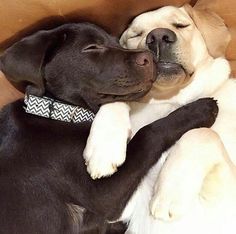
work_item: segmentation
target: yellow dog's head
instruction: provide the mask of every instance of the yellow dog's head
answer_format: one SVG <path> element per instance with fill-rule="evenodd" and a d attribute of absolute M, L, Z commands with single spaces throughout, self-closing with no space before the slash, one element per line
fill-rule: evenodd
<path fill-rule="evenodd" d="M 161 99 L 167 99 L 178 93 L 184 87 L 188 85 L 197 69 L 206 63 L 209 58 L 215 58 L 224 56 L 226 48 L 230 40 L 230 34 L 222 19 L 212 12 L 205 10 L 198 10 L 193 8 L 189 5 L 185 5 L 180 8 L 170 6 L 164 7 L 153 11 L 144 13 L 135 18 L 128 28 L 121 37 L 120 42 L 123 47 L 131 49 L 139 49 L 147 48 L 157 55 L 158 62 L 158 76 L 152 91 L 152 96 Z"/>

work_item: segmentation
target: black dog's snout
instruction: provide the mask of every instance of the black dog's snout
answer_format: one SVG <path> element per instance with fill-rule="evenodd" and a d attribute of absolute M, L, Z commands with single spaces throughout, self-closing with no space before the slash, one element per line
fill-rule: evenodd
<path fill-rule="evenodd" d="M 170 30 L 171 29 L 163 28 L 157 28 L 153 30 L 147 35 L 146 42 L 147 45 L 150 50 L 156 53 L 157 51 L 157 47 L 164 46 L 168 44 L 170 44 L 176 42 L 177 38 L 176 33 Z"/>
<path fill-rule="evenodd" d="M 153 58 L 151 54 L 149 53 L 143 52 L 145 53 L 141 53 L 137 54 L 137 55 L 135 59 L 135 61 L 137 65 L 142 67 L 145 66 L 150 65 L 152 62 Z"/>

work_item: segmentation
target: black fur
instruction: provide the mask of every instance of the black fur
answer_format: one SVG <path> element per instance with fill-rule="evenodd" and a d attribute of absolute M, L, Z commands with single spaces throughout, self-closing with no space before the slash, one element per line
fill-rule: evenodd
<path fill-rule="evenodd" d="M 124 233 L 125 227 L 120 223 L 110 224 L 106 221 L 113 221 L 119 218 L 127 203 L 149 169 L 157 162 L 162 152 L 166 150 L 188 130 L 199 127 L 209 127 L 213 124 L 218 111 L 216 102 L 211 99 L 202 99 L 179 109 L 168 116 L 149 125 L 140 130 L 128 145 L 126 162 L 112 177 L 93 181 L 87 173 L 82 154 L 90 129 L 90 122 L 75 124 L 51 120 L 24 113 L 22 100 L 8 105 L 2 110 L 0 120 L 0 234 L 89 234 L 102 233 L 113 234 Z M 145 94 L 148 90 L 153 79 L 145 76 L 153 74 L 151 62 L 146 68 L 140 68 L 135 61 L 136 56 L 146 52 L 127 51 L 120 48 L 117 42 L 102 30 L 90 24 L 74 24 L 64 26 L 49 32 L 41 32 L 13 45 L 0 59 L 3 71 L 9 76 L 11 81 L 18 85 L 27 87 L 28 92 L 40 94 L 47 93 L 56 98 L 77 105 L 81 105 L 95 110 L 101 104 L 115 100 L 133 100 Z M 84 45 L 79 43 L 90 43 L 102 38 L 106 38 L 99 43 L 106 48 L 101 51 L 83 52 Z M 61 30 L 68 33 L 59 42 L 55 39 Z M 52 39 L 41 35 L 45 33 L 53 35 Z M 39 45 L 48 47 L 39 49 Z M 145 87 L 141 93 L 139 87 Z M 106 45 L 114 43 L 112 47 Z"/>

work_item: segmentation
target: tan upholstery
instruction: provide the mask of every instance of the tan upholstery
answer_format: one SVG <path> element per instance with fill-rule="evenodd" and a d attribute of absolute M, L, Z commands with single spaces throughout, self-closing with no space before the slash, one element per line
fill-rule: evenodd
<path fill-rule="evenodd" d="M 235 47 L 236 41 L 236 5 L 234 0 L 228 0 L 224 1 L 220 0 L 198 0 L 196 4 L 197 7 L 209 9 L 215 12 L 221 16 L 225 21 L 226 24 L 229 28 L 231 33 L 232 39 L 228 47 L 226 57 L 231 61 L 231 65 L 233 72 L 233 73 L 236 77 L 236 45 Z"/>
<path fill-rule="evenodd" d="M 219 0 L 164 0 L 106 0 L 16 0 L 12 1 L 6 0 L 1 0 L 0 9 L 0 25 L 1 29 L 0 38 L 0 51 L 2 51 L 16 41 L 24 36 L 41 29 L 51 28 L 67 22 L 74 22 L 89 21 L 97 24 L 103 27 L 109 32 L 115 35 L 119 36 L 121 33 L 127 26 L 131 19 L 142 12 L 167 5 L 174 5 L 179 6 L 185 3 L 197 4 L 198 7 L 211 9 L 219 14 L 223 18 L 229 27 L 232 34 L 232 40 L 227 51 L 227 57 L 231 62 L 232 68 L 236 75 L 236 47 L 232 46 L 236 43 L 236 7 L 235 0 L 229 0 L 225 1 Z M 3 74 L 0 72 L 0 106 L 14 100 L 22 95 L 12 87 L 4 78 Z"/>

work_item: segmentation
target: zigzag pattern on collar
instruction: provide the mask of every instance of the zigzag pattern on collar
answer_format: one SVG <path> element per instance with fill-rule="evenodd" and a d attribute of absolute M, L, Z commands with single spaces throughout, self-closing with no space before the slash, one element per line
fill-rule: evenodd
<path fill-rule="evenodd" d="M 95 114 L 89 110 L 85 109 L 81 107 L 65 104 L 62 103 L 51 98 L 45 97 L 39 97 L 32 95 L 27 95 L 26 93 L 25 97 L 24 102 L 27 105 L 24 108 L 26 112 L 27 113 L 47 118 L 67 122 L 79 123 L 88 121 L 91 122 L 95 119 Z"/>

